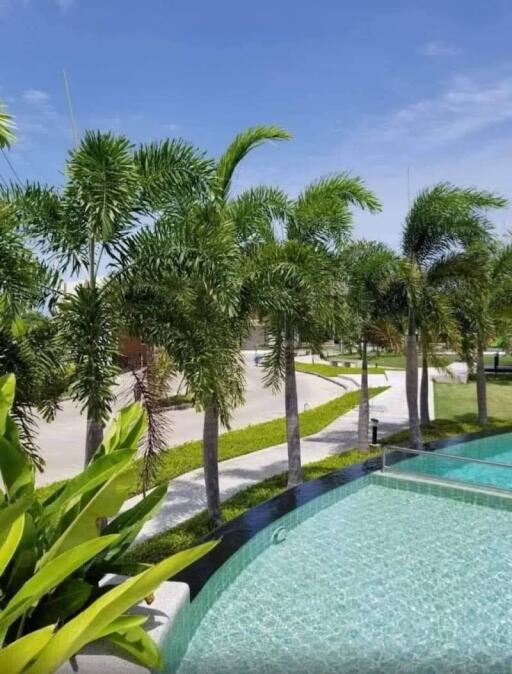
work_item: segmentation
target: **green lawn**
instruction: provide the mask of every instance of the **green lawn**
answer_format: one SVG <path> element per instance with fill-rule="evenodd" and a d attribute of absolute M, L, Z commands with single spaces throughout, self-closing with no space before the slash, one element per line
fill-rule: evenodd
<path fill-rule="evenodd" d="M 469 415 L 465 418 L 461 418 L 457 420 L 449 419 L 438 419 L 434 420 L 427 426 L 422 426 L 422 436 L 423 442 L 430 442 L 455 436 L 464 434 L 481 432 L 483 430 L 497 430 L 512 429 L 512 420 L 503 420 L 491 418 L 487 426 L 483 428 L 478 422 L 475 415 Z M 406 429 L 388 436 L 382 440 L 382 444 L 389 445 L 394 445 L 409 446 L 409 430 Z"/>
<path fill-rule="evenodd" d="M 512 428 L 512 378 L 497 377 L 487 376 L 487 385 L 489 424 L 483 428 L 478 422 L 476 399 L 476 385 L 471 380 L 468 384 L 448 383 L 434 383 L 436 419 L 432 421 L 430 425 L 422 427 L 422 437 L 424 442 L 430 442 L 452 436 L 479 432 L 483 430 L 500 430 Z M 402 430 L 383 439 L 383 444 L 409 445 L 409 430 Z"/>
<path fill-rule="evenodd" d="M 512 356 L 510 355 L 500 355 L 499 361 L 499 365 L 512 365 Z M 484 357 L 484 361 L 486 365 L 494 365 L 494 356 L 492 355 L 487 355 L 485 356 Z"/>
<path fill-rule="evenodd" d="M 361 368 L 353 367 L 340 367 L 327 364 L 320 364 L 314 363 L 314 364 L 295 362 L 295 368 L 297 371 L 309 373 L 319 374 L 327 377 L 331 377 L 341 375 L 357 375 L 362 373 Z M 374 374 L 385 374 L 385 370 L 372 364 L 369 366 L 369 373 Z"/>
<path fill-rule="evenodd" d="M 452 418 L 439 418 L 421 429 L 424 443 L 461 434 L 478 432 L 483 429 L 478 423 L 471 396 L 475 394 L 473 382 L 466 385 L 460 384 L 435 384 L 436 406 L 440 405 L 444 415 L 452 413 Z M 140 544 L 131 552 L 131 558 L 138 561 L 154 563 L 173 553 L 194 545 L 210 532 L 210 528 L 207 513 L 202 512 L 189 520 Z M 286 489 L 286 473 L 281 475 L 268 479 L 237 494 L 222 505 L 223 518 L 228 521 Z M 488 388 L 490 411 L 492 416 L 486 429 L 512 429 L 512 420 L 509 415 L 501 419 L 496 416 L 512 409 L 512 381 L 488 377 Z M 355 449 L 344 454 L 332 456 L 303 467 L 303 475 L 305 481 L 317 478 L 334 470 L 362 461 L 367 458 L 378 455 L 378 450 L 367 453 Z M 382 442 L 387 445 L 409 445 L 409 431 L 406 429 L 386 437 Z"/>
<path fill-rule="evenodd" d="M 385 353 L 380 354 L 369 354 L 368 356 L 369 364 L 384 368 L 405 369 L 405 354 Z M 351 360 L 360 360 L 360 357 L 356 354 L 342 354 L 336 353 L 327 357 L 328 360 L 348 361 Z M 438 358 L 442 364 L 446 366 L 450 364 L 455 358 L 455 356 L 442 356 Z M 421 353 L 418 356 L 418 366 L 421 367 Z"/>
<path fill-rule="evenodd" d="M 129 555 L 129 560 L 147 563 L 155 563 L 173 554 L 196 544 L 212 530 L 206 510 L 195 516 L 175 527 L 159 534 L 133 548 Z M 279 494 L 287 488 L 287 474 L 283 473 L 256 484 L 236 494 L 222 504 L 223 520 L 228 521 L 240 515 L 249 509 Z M 356 449 L 342 454 L 330 456 L 320 461 L 303 466 L 303 475 L 304 481 L 315 479 L 335 470 L 357 463 L 378 455 L 379 451 L 363 452 Z"/>
<path fill-rule="evenodd" d="M 473 380 L 466 384 L 452 383 L 435 383 L 435 408 L 436 418 L 471 421 L 477 419 L 476 384 Z M 499 375 L 495 377 L 487 376 L 487 391 L 488 413 L 490 417 L 499 420 L 512 420 L 512 378 Z"/>
<path fill-rule="evenodd" d="M 222 461 L 286 442 L 286 432 L 285 417 L 277 419 L 224 433 L 219 436 L 219 460 Z M 192 441 L 171 448 L 162 453 L 160 462 L 150 487 L 165 483 L 174 478 L 202 466 L 202 441 Z M 359 391 L 352 391 L 321 405 L 300 413 L 300 436 L 304 437 L 318 432 L 337 418 L 357 406 L 359 402 Z M 53 493 L 64 481 L 60 481 L 49 485 L 38 490 L 38 495 L 41 500 Z M 371 398 L 389 387 L 378 387 L 370 389 Z M 133 485 L 132 494 L 140 493 L 142 487 L 136 480 Z"/>

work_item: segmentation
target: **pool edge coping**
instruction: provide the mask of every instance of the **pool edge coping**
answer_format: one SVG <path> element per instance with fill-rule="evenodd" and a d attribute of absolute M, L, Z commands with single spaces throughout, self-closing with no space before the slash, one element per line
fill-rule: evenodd
<path fill-rule="evenodd" d="M 368 458 L 362 462 L 328 473 L 323 476 L 288 489 L 274 497 L 255 506 L 244 513 L 217 528 L 204 537 L 200 542 L 219 539 L 218 545 L 206 555 L 173 577 L 174 581 L 186 583 L 190 589 L 190 601 L 192 601 L 218 569 L 238 550 L 263 529 L 290 512 L 327 492 L 382 469 L 382 456 Z M 431 451 L 478 439 L 512 433 L 512 426 L 505 429 L 484 430 L 471 433 L 466 433 L 425 443 L 422 448 L 426 451 Z M 390 465 L 403 459 L 398 452 L 391 451 L 386 458 Z"/>

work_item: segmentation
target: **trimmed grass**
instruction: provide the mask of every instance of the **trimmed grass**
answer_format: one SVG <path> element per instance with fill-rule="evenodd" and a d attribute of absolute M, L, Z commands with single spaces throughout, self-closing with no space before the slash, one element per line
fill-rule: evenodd
<path fill-rule="evenodd" d="M 155 563 L 171 555 L 195 545 L 212 531 L 207 512 L 204 511 L 169 530 L 157 535 L 133 548 L 128 555 L 130 561 L 134 561 L 146 563 Z M 221 509 L 225 521 L 231 520 L 257 505 L 278 495 L 287 488 L 287 474 L 283 473 L 267 479 L 240 492 L 223 503 Z M 312 480 L 338 469 L 358 463 L 381 453 L 377 451 L 363 452 L 359 450 L 352 450 L 342 454 L 330 456 L 320 461 L 303 466 L 303 477 L 304 481 Z"/>
<path fill-rule="evenodd" d="M 450 419 L 437 419 L 433 421 L 427 426 L 422 426 L 422 438 L 424 442 L 430 442 L 468 433 L 476 433 L 486 430 L 501 430 L 510 429 L 512 432 L 512 421 L 490 418 L 488 425 L 484 427 L 479 424 L 473 414 L 456 420 Z M 405 429 L 388 436 L 382 440 L 382 444 L 388 445 L 409 446 L 409 430 Z"/>
<path fill-rule="evenodd" d="M 510 412 L 512 408 L 512 379 L 504 376 L 487 376 L 487 389 L 489 418 L 487 426 L 481 426 L 478 422 L 476 396 L 476 385 L 471 380 L 468 384 L 448 383 L 434 383 L 434 390 L 436 417 L 429 425 L 422 427 L 422 437 L 424 442 L 429 442 L 467 433 L 477 433 L 483 430 L 512 430 L 512 420 Z M 386 437 L 382 444 L 393 445 L 409 445 L 409 431 L 406 429 Z"/>
<path fill-rule="evenodd" d="M 499 360 L 499 365 L 512 365 L 512 356 L 510 355 L 500 355 Z M 492 355 L 487 355 L 485 356 L 484 357 L 484 361 L 485 365 L 494 365 L 494 356 Z"/>
<path fill-rule="evenodd" d="M 340 367 L 327 364 L 313 364 L 297 362 L 296 361 L 295 366 L 296 371 L 297 371 L 322 375 L 328 377 L 332 377 L 340 375 L 359 375 L 363 372 L 361 368 L 353 367 Z M 385 370 L 374 365 L 369 365 L 369 374 L 385 374 Z"/>
<path fill-rule="evenodd" d="M 134 548 L 130 554 L 130 558 L 137 561 L 155 563 L 167 556 L 196 544 L 209 533 L 211 529 L 206 510 L 175 527 L 154 537 Z M 277 495 L 286 489 L 287 475 L 281 474 L 243 490 L 222 504 L 223 518 L 228 521 L 238 516 L 247 510 Z M 475 414 L 460 415 L 455 419 L 437 419 L 428 426 L 422 427 L 423 441 L 428 442 L 467 433 L 477 433 L 484 429 L 478 423 Z M 379 455 L 379 451 L 364 452 L 353 450 L 340 455 L 335 455 L 303 467 L 304 481 L 315 479 L 330 472 Z M 410 432 L 406 429 L 388 436 L 382 440 L 382 444 L 408 446 Z M 504 419 L 490 418 L 489 423 L 485 428 L 491 430 L 512 430 L 512 421 Z M 456 383 L 441 386 L 458 386 Z"/>
<path fill-rule="evenodd" d="M 286 442 L 286 430 L 285 417 L 277 419 L 224 433 L 219 436 L 219 462 Z M 170 448 L 161 454 L 161 459 L 150 487 L 169 482 L 172 479 L 190 471 L 201 467 L 203 463 L 202 452 L 202 441 L 192 441 Z M 304 437 L 316 433 L 359 404 L 359 391 L 353 391 L 320 405 L 300 413 L 300 436 Z M 52 494 L 64 481 L 59 481 L 37 490 L 38 498 L 42 500 Z M 377 395 L 389 387 L 376 387 L 369 390 L 370 397 Z M 132 495 L 140 493 L 142 488 L 137 479 L 133 484 Z"/>
<path fill-rule="evenodd" d="M 436 418 L 459 420 L 477 420 L 476 382 L 470 380 L 467 384 L 457 383 L 435 383 L 435 406 Z M 487 400 L 489 416 L 499 420 L 510 420 L 512 408 L 512 378 L 502 375 L 487 377 Z"/>
<path fill-rule="evenodd" d="M 401 354 L 387 353 L 375 354 L 369 353 L 368 358 L 369 364 L 373 364 L 380 367 L 384 368 L 388 367 L 394 369 L 405 369 L 405 355 Z M 347 361 L 352 360 L 356 361 L 361 359 L 357 354 L 334 354 L 328 357 L 331 360 Z M 442 364 L 446 366 L 453 362 L 456 357 L 454 356 L 440 356 L 439 359 Z M 418 356 L 418 366 L 421 367 L 421 353 Z"/>

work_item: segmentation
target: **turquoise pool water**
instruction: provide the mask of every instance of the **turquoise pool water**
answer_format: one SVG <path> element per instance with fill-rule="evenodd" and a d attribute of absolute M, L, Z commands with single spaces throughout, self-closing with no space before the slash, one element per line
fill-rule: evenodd
<path fill-rule="evenodd" d="M 430 455 L 415 456 L 392 466 L 393 472 L 414 472 L 427 476 L 447 478 L 470 484 L 493 487 L 503 489 L 512 489 L 512 433 L 501 434 L 473 440 L 441 448 Z M 497 466 L 440 457 L 437 452 L 475 459 L 506 464 L 506 466 Z"/>
<path fill-rule="evenodd" d="M 375 474 L 339 488 L 290 513 L 256 536 L 225 563 L 181 616 L 167 644 L 170 671 L 182 674 L 505 674 L 512 673 L 512 500 L 448 487 Z M 271 544 L 271 534 L 279 526 L 289 530 L 285 543 Z"/>

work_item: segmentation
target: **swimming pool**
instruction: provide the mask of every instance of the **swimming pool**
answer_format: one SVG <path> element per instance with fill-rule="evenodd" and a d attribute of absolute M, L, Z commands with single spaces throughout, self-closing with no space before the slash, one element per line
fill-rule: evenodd
<path fill-rule="evenodd" d="M 167 671 L 182 674 L 342 674 L 437 674 L 441 672 L 481 674 L 510 674 L 512 667 L 512 499 L 431 483 L 372 473 L 330 491 L 283 516 L 257 534 L 216 571 L 191 604 L 180 615 L 166 645 Z M 272 534 L 281 526 L 288 532 L 285 542 L 272 544 Z"/>
<path fill-rule="evenodd" d="M 512 490 L 512 433 L 507 432 L 502 434 L 485 435 L 473 439 L 460 442 L 449 442 L 433 443 L 430 451 L 414 456 L 407 450 L 393 449 L 395 457 L 401 460 L 392 464 L 391 469 L 393 473 L 414 473 L 421 476 L 446 479 L 468 484 L 501 489 Z"/>

